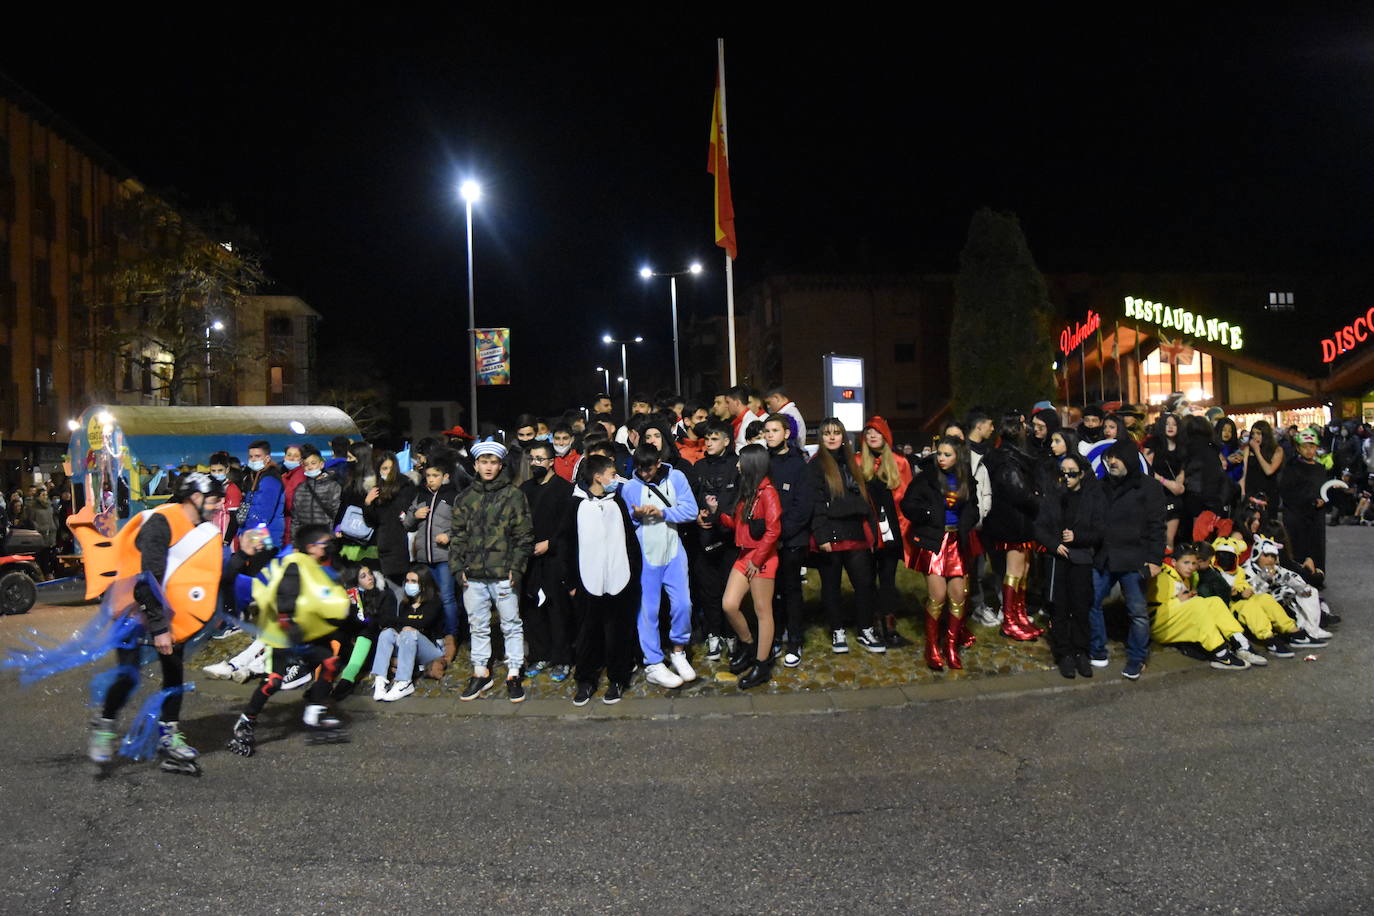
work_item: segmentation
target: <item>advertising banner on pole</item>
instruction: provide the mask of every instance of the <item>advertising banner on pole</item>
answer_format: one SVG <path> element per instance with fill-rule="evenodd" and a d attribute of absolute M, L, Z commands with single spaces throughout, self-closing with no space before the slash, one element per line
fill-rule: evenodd
<path fill-rule="evenodd" d="M 511 384 L 510 347 L 510 328 L 476 328 L 475 333 L 476 367 L 477 381 L 479 386 L 502 386 Z"/>

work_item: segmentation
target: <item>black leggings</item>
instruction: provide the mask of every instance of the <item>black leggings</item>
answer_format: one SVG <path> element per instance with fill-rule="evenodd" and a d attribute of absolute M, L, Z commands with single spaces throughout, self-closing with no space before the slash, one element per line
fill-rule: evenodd
<path fill-rule="evenodd" d="M 903 557 L 903 550 L 900 544 L 893 543 L 877 549 L 873 552 L 876 581 L 876 598 L 879 613 L 885 615 L 896 615 L 900 608 L 900 598 L 895 581 L 897 568 Z"/>
<path fill-rule="evenodd" d="M 184 682 L 184 644 L 174 644 L 171 654 L 157 656 L 162 670 L 163 689 L 182 686 Z M 133 678 L 122 676 L 113 683 L 107 692 L 102 713 L 104 718 L 111 719 L 116 717 L 137 683 Z M 179 721 L 183 694 L 178 693 L 169 697 L 164 704 L 161 717 L 165 721 Z M 117 662 L 119 666 L 139 667 L 141 647 L 130 649 L 117 649 Z"/>
<path fill-rule="evenodd" d="M 264 683 L 252 694 L 246 710 L 249 716 L 256 717 L 271 697 L 281 690 L 285 672 L 291 665 L 298 661 L 312 671 L 334 655 L 329 637 L 304 645 L 299 653 L 294 654 L 288 650 L 276 649 L 271 650 L 272 668 Z M 305 691 L 305 702 L 322 704 L 329 695 L 331 688 L 331 678 L 317 677 Z"/>
<path fill-rule="evenodd" d="M 843 629 L 845 625 L 841 605 L 841 569 L 847 574 L 854 592 L 855 602 L 855 628 L 865 629 L 873 626 L 873 583 L 872 552 L 867 549 L 854 549 L 845 551 L 818 552 L 822 597 L 828 628 L 832 630 Z"/>
<path fill-rule="evenodd" d="M 1094 600 L 1093 566 L 1074 564 L 1061 558 L 1046 556 L 1046 562 L 1052 587 L 1049 637 L 1055 659 L 1089 653 L 1089 616 Z"/>

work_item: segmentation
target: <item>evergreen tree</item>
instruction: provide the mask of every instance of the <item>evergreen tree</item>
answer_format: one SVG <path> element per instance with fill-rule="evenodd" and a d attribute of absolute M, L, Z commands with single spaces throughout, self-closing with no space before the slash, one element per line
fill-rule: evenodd
<path fill-rule="evenodd" d="M 1034 261 L 1016 216 L 983 208 L 974 214 L 961 256 L 950 340 L 950 357 L 953 405 L 957 417 L 976 405 L 994 412 L 1010 407 L 1028 409 L 1034 402 L 1051 397 L 1055 389 L 1052 365 L 1055 358 L 1052 311 L 1045 282 Z"/>

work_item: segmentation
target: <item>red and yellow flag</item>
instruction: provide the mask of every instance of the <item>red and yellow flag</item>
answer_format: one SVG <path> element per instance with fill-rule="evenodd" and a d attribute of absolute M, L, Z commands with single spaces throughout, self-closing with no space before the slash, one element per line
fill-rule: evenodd
<path fill-rule="evenodd" d="M 737 259 L 737 245 L 735 231 L 733 207 L 730 188 L 728 160 L 725 131 L 725 121 L 722 108 L 720 80 L 718 75 L 713 104 L 708 165 L 708 172 L 715 177 L 714 216 L 715 241 L 718 246 L 723 247 L 732 260 Z"/>

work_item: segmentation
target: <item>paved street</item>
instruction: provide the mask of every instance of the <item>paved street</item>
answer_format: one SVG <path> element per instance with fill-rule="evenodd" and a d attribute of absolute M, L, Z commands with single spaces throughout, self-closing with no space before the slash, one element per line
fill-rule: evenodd
<path fill-rule="evenodd" d="M 278 698 L 265 714 L 259 755 L 245 761 L 221 750 L 244 688 L 210 687 L 187 698 L 187 736 L 205 752 L 203 779 L 164 775 L 148 764 L 124 764 L 98 782 L 83 757 L 85 675 L 62 677 L 26 692 L 0 678 L 0 796 L 6 800 L 0 913 L 370 913 L 410 911 L 737 913 L 748 912 L 1203 912 L 1342 913 L 1368 911 L 1373 890 L 1371 669 L 1369 530 L 1331 529 L 1332 607 L 1346 617 L 1338 638 L 1313 661 L 1275 661 L 1266 669 L 1224 674 L 1161 649 L 1140 683 L 1123 682 L 1117 665 L 1085 684 L 1045 672 L 964 680 L 957 690 L 923 682 L 902 692 L 833 691 L 826 702 L 774 714 L 720 715 L 719 699 L 685 697 L 661 707 L 590 707 L 600 716 L 450 715 L 448 698 L 418 701 L 404 710 L 351 701 L 354 743 L 307 749 L 296 730 L 299 697 Z M 6 642 L 41 615 L 0 623 Z"/>

